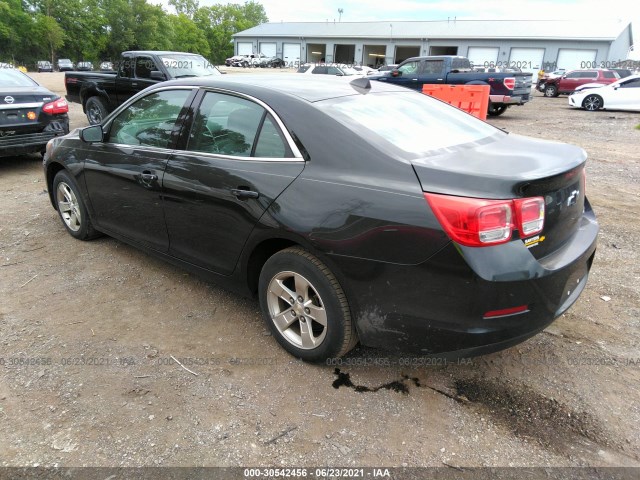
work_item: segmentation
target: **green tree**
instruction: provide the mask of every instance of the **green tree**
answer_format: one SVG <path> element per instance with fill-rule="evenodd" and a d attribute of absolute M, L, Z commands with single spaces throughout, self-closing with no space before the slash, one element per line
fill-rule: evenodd
<path fill-rule="evenodd" d="M 173 49 L 175 50 L 194 53 L 198 53 L 206 57 L 210 55 L 210 46 L 204 34 L 192 20 L 184 14 L 170 16 L 173 27 Z"/>
<path fill-rule="evenodd" d="M 54 18 L 43 14 L 39 14 L 36 19 L 34 31 L 37 35 L 38 43 L 42 50 L 51 60 L 53 65 L 55 58 L 55 52 L 64 44 L 65 38 L 65 33 L 62 28 Z"/>
<path fill-rule="evenodd" d="M 184 14 L 192 19 L 199 8 L 199 4 L 198 0 L 169 0 L 169 5 L 173 6 L 176 10 L 177 14 Z"/>
<path fill-rule="evenodd" d="M 262 23 L 268 22 L 268 18 L 262 5 L 254 1 L 249 1 L 242 4 L 219 4 L 198 9 L 194 16 L 194 20 L 197 25 L 204 33 L 211 49 L 211 60 L 215 63 L 222 63 L 225 59 L 233 54 L 232 35 L 236 33 L 253 27 Z"/>

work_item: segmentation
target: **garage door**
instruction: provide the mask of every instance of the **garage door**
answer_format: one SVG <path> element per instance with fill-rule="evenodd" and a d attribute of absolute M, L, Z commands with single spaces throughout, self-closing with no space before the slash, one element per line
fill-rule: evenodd
<path fill-rule="evenodd" d="M 238 42 L 237 49 L 237 54 L 240 55 L 251 55 L 253 52 L 253 44 L 250 42 Z"/>
<path fill-rule="evenodd" d="M 544 54 L 545 49 L 527 48 L 512 48 L 510 53 L 509 64 L 510 67 L 515 67 L 520 68 L 523 72 L 536 73 L 543 64 Z"/>
<path fill-rule="evenodd" d="M 283 43 L 283 58 L 287 63 L 300 61 L 300 43 Z"/>
<path fill-rule="evenodd" d="M 467 56 L 473 66 L 478 67 L 489 67 L 493 64 L 495 64 L 498 58 L 499 51 L 499 47 L 469 47 L 468 50 Z"/>
<path fill-rule="evenodd" d="M 576 69 L 593 68 L 595 67 L 595 62 L 597 51 L 595 50 L 579 49 L 560 49 L 558 54 L 557 65 L 558 68 L 563 68 L 567 71 Z"/>
<path fill-rule="evenodd" d="M 261 41 L 260 46 L 260 53 L 268 57 L 275 57 L 276 55 L 276 43 L 268 43 L 266 42 L 262 43 Z"/>

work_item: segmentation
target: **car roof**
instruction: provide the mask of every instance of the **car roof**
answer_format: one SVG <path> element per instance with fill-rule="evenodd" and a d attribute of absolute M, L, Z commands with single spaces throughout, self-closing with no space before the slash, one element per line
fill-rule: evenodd
<path fill-rule="evenodd" d="M 208 77 L 193 77 L 165 82 L 156 86 L 163 87 L 173 85 L 220 88 L 257 96 L 261 99 L 275 93 L 292 96 L 311 102 L 344 96 L 359 95 L 358 91 L 349 83 L 355 80 L 364 81 L 367 77 L 358 77 L 351 79 L 326 75 L 285 75 L 281 76 L 267 75 L 244 75 L 233 77 L 216 75 Z M 411 92 L 407 88 L 376 81 L 370 81 L 371 92 Z"/>

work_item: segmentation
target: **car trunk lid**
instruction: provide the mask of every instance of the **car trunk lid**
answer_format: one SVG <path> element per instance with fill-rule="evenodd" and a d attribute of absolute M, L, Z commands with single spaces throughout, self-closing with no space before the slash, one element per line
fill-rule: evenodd
<path fill-rule="evenodd" d="M 583 211 L 585 198 L 584 185 L 584 168 L 587 154 L 578 147 L 561 143 L 532 139 L 511 134 L 499 137 L 494 141 L 461 145 L 414 160 L 412 164 L 424 192 L 466 197 L 490 199 L 510 199 L 543 196 L 545 204 L 545 219 L 543 232 L 522 240 L 536 258 L 540 258 L 560 247 L 577 230 Z M 519 233 L 515 231 L 513 239 L 519 240 Z"/>

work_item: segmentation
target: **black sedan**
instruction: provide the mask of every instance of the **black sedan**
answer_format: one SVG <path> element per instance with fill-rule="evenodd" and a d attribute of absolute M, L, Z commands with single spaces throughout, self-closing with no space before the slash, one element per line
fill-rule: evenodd
<path fill-rule="evenodd" d="M 248 295 L 257 295 L 266 322 L 276 340 L 293 355 L 312 362 L 346 354 L 357 343 L 430 355 L 467 356 L 495 351 L 516 344 L 542 330 L 575 302 L 584 288 L 595 253 L 598 225 L 585 195 L 585 152 L 578 147 L 508 134 L 442 102 L 404 88 L 356 79 L 296 75 L 273 82 L 273 77 L 193 78 L 160 83 L 134 96 L 101 123 L 49 142 L 44 167 L 51 202 L 71 236 L 83 241 L 105 233 Z"/>
<path fill-rule="evenodd" d="M 25 154 L 35 152 L 43 151 L 49 139 L 69 133 L 68 105 L 65 99 L 60 97 L 43 87 L 26 75 L 16 69 L 4 67 L 0 63 L 0 157 Z"/>

